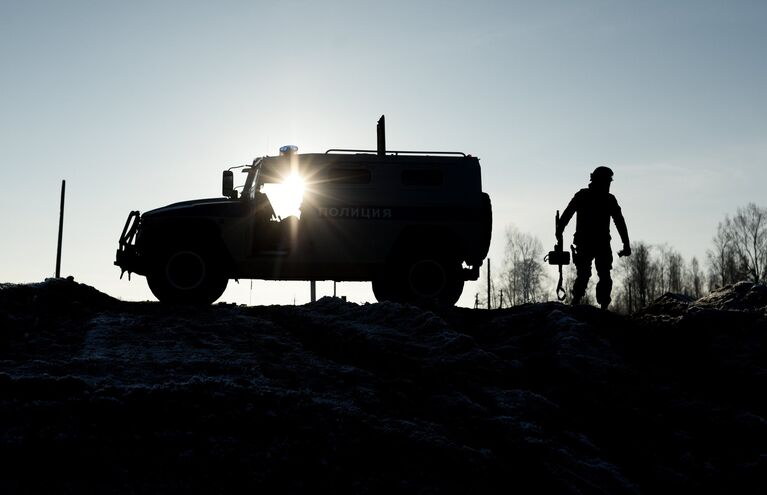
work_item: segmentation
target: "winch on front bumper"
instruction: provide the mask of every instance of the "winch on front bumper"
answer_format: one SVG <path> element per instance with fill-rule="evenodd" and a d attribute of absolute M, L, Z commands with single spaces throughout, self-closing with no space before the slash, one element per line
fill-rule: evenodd
<path fill-rule="evenodd" d="M 121 235 L 119 239 L 119 243 L 114 264 L 122 269 L 120 279 L 127 271 L 129 280 L 131 273 L 137 273 L 143 275 L 143 264 L 135 245 L 136 238 L 141 222 L 140 211 L 131 211 L 127 219 Z"/>

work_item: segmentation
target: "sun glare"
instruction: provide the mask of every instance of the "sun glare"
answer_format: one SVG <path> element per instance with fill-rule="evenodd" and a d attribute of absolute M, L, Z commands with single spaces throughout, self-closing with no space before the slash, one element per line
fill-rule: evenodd
<path fill-rule="evenodd" d="M 273 207 L 277 216 L 283 219 L 293 215 L 300 218 L 300 208 L 303 198 L 305 184 L 303 178 L 295 173 L 291 173 L 280 183 L 269 183 L 264 185 L 263 191 L 267 196 Z"/>
<path fill-rule="evenodd" d="M 291 174 L 284 180 L 283 184 L 286 189 L 285 193 L 294 197 L 302 198 L 304 190 L 304 179 L 297 174 Z"/>

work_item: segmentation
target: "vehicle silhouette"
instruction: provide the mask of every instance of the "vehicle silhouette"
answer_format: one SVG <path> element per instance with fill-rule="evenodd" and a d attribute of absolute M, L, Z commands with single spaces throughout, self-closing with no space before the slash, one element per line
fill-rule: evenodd
<path fill-rule="evenodd" d="M 223 197 L 180 202 L 140 214 L 137 210 L 130 213 L 119 241 L 115 264 L 124 271 L 145 275 L 151 291 L 161 302 L 209 304 L 219 298 L 231 279 L 372 281 L 376 299 L 426 304 L 453 305 L 460 297 L 465 280 L 476 280 L 489 247 L 492 222 L 490 197 L 482 191 L 479 159 L 459 152 L 386 151 L 383 116 L 378 123 L 378 150 L 331 149 L 324 153 L 299 154 L 294 146 L 283 147 L 279 156 L 256 158 L 250 165 L 230 168 L 223 175 Z M 298 197 L 299 207 L 286 216 L 278 215 L 269 191 L 282 185 Z M 233 171 L 237 167 L 247 174 L 241 195 L 234 187 Z"/>

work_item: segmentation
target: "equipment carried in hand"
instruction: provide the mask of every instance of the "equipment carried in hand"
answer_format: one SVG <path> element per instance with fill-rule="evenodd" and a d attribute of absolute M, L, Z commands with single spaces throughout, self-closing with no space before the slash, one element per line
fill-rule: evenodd
<path fill-rule="evenodd" d="M 547 261 L 549 265 L 558 265 L 559 269 L 559 277 L 556 292 L 558 300 L 563 302 L 566 298 L 566 291 L 562 288 L 563 281 L 562 266 L 570 264 L 570 252 L 564 251 L 562 235 L 559 229 L 559 221 L 560 215 L 559 210 L 557 210 L 555 220 L 555 233 L 557 240 L 553 251 L 551 251 L 544 257 L 544 261 Z"/>

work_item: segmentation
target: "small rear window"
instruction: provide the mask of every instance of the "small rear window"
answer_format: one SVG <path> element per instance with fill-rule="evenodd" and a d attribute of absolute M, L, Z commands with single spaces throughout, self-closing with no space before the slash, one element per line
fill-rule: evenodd
<path fill-rule="evenodd" d="M 327 182 L 334 184 L 367 184 L 371 182 L 371 175 L 370 170 L 361 168 L 331 168 L 327 170 L 326 177 Z"/>
<path fill-rule="evenodd" d="M 439 186 L 443 184 L 443 172 L 440 170 L 404 170 L 401 177 L 403 185 L 410 186 Z"/>

